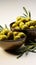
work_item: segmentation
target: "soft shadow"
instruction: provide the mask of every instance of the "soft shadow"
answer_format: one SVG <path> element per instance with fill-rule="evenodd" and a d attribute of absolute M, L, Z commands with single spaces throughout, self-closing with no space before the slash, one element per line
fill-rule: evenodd
<path fill-rule="evenodd" d="M 19 49 L 13 49 L 12 48 L 5 50 L 5 51 L 10 54 L 19 55 L 20 53 L 19 54 Z"/>
<path fill-rule="evenodd" d="M 5 50 L 7 53 L 11 54 L 18 55 L 24 51 L 24 47 L 23 46 L 17 49 L 12 49 L 12 48 Z"/>

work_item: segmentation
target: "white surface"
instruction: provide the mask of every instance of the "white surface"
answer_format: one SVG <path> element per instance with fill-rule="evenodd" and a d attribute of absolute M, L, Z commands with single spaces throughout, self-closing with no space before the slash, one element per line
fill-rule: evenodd
<path fill-rule="evenodd" d="M 32 14 L 32 18 L 35 19 L 36 19 L 36 13 L 35 15 L 36 11 L 36 0 L 0 0 L 0 23 L 3 27 L 5 23 L 6 24 L 9 26 L 10 23 L 15 20 L 16 17 L 23 14 L 24 11 L 23 11 L 22 7 L 25 6 L 30 10 Z M 16 60 L 16 56 L 12 55 L 11 55 L 7 53 L 1 48 L 0 49 L 0 65 L 36 65 L 36 54 L 34 53 L 29 53 L 29 55 L 27 56 L 23 55 L 21 58 L 17 59 Z"/>
<path fill-rule="evenodd" d="M 36 54 L 29 53 L 29 55 L 28 56 L 24 55 L 20 58 L 19 59 L 15 58 L 18 56 L 11 55 L 7 53 L 2 49 L 0 47 L 0 65 L 25 65 L 23 64 L 28 65 L 36 65 Z"/>

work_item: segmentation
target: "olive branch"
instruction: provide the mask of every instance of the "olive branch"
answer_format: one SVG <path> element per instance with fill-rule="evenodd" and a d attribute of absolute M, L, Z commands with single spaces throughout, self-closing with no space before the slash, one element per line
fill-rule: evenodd
<path fill-rule="evenodd" d="M 27 10 L 24 6 L 23 9 L 25 13 L 22 14 L 26 17 L 27 17 L 31 18 L 31 14 L 29 10 L 28 12 Z"/>

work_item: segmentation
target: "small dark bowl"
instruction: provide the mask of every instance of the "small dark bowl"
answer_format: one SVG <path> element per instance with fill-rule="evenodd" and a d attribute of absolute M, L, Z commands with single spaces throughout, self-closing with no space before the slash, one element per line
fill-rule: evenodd
<path fill-rule="evenodd" d="M 5 50 L 10 49 L 8 48 L 15 49 L 16 49 L 20 47 L 25 41 L 26 37 L 24 37 L 24 38 L 16 40 L 8 40 L 0 41 L 0 47 L 1 47 Z"/>

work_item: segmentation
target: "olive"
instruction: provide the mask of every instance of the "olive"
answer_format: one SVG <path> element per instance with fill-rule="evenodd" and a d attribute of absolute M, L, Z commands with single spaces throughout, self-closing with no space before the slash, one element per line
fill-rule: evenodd
<path fill-rule="evenodd" d="M 22 30 L 29 28 L 27 25 L 24 25 L 22 28 Z"/>
<path fill-rule="evenodd" d="M 14 30 L 13 35 L 16 35 L 20 32 L 15 31 Z"/>
<path fill-rule="evenodd" d="M 16 35 L 18 36 L 14 36 L 14 40 L 16 40 L 20 39 L 20 36 Z"/>
<path fill-rule="evenodd" d="M 35 20 L 31 20 L 33 21 L 30 21 L 30 25 L 36 25 L 36 21 Z"/>
<path fill-rule="evenodd" d="M 14 34 L 14 40 L 19 40 L 17 39 L 24 38 L 26 36 L 23 32 L 19 32 L 16 36 Z"/>
<path fill-rule="evenodd" d="M 30 19 L 29 17 L 24 17 L 26 18 L 22 17 L 21 20 L 22 21 L 25 23 L 31 20 Z"/>
<path fill-rule="evenodd" d="M 14 27 L 18 25 L 15 23 L 17 22 L 13 23 L 12 27 L 14 28 Z"/>
<path fill-rule="evenodd" d="M 29 28 L 29 26 L 33 26 L 36 25 L 36 21 L 32 20 L 25 23 Z"/>
<path fill-rule="evenodd" d="M 23 21 L 21 20 L 17 21 L 16 22 L 17 26 L 18 25 Z"/>
<path fill-rule="evenodd" d="M 19 25 L 19 26 L 22 30 L 24 27 L 24 23 L 22 21 Z"/>
<path fill-rule="evenodd" d="M 6 28 L 2 30 L 1 33 L 1 34 L 8 35 L 6 34 L 10 31 Z"/>
<path fill-rule="evenodd" d="M 0 41 L 5 40 L 7 40 L 7 36 L 5 35 L 0 35 Z"/>
<path fill-rule="evenodd" d="M 30 29 L 36 28 L 34 26 L 30 26 Z"/>
<path fill-rule="evenodd" d="M 16 30 L 20 30 L 20 27 L 18 26 L 15 27 Z"/>
<path fill-rule="evenodd" d="M 30 21 L 31 20 L 30 17 L 26 17 L 25 19 L 26 21 Z"/>
<path fill-rule="evenodd" d="M 21 39 L 22 38 L 26 36 L 23 32 L 19 32 L 18 35 L 18 37 L 19 35 Z"/>
<path fill-rule="evenodd" d="M 31 22 L 29 21 L 24 24 L 27 25 L 29 27 L 31 24 Z"/>
<path fill-rule="evenodd" d="M 32 25 L 36 25 L 36 20 L 31 20 L 33 21 L 29 21 L 30 23 L 30 27 Z"/>
<path fill-rule="evenodd" d="M 21 16 L 19 16 L 16 18 L 16 22 L 17 21 L 21 20 Z"/>
<path fill-rule="evenodd" d="M 16 21 L 20 21 L 20 20 L 25 22 L 30 21 L 30 17 L 28 17 L 18 16 L 16 19 Z"/>
<path fill-rule="evenodd" d="M 11 31 L 9 31 L 7 35 L 8 40 L 9 39 L 13 39 L 13 32 Z"/>

